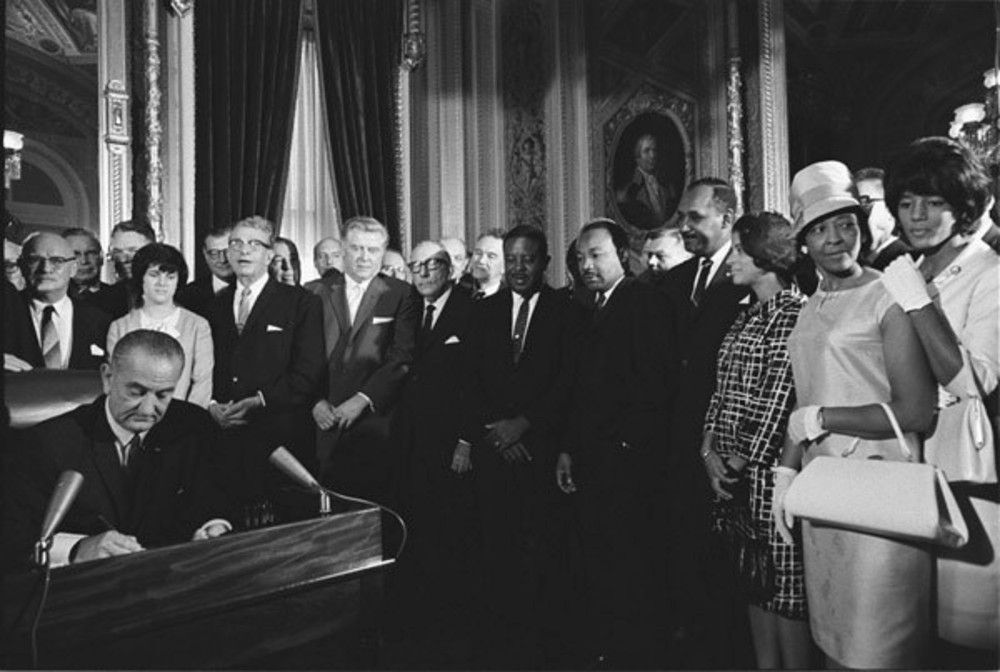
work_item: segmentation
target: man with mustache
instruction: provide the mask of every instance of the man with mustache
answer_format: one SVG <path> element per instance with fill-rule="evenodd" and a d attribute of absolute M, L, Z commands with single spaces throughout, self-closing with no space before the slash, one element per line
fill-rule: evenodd
<path fill-rule="evenodd" d="M 716 556 L 710 548 L 708 512 L 711 495 L 699 454 L 705 413 L 715 385 L 717 352 L 722 340 L 742 307 L 750 304 L 750 289 L 733 285 L 726 262 L 732 248 L 731 235 L 736 213 L 736 194 L 728 183 L 718 178 L 703 178 L 692 183 L 683 193 L 678 208 L 678 222 L 686 250 L 695 256 L 668 272 L 666 284 L 677 306 L 683 307 L 680 343 L 682 393 L 676 396 L 670 422 L 670 486 L 667 490 L 672 520 L 669 528 L 677 541 L 672 544 L 671 575 L 674 602 L 688 606 L 675 613 L 682 619 L 673 623 L 675 636 L 684 640 L 683 646 L 690 645 L 689 651 L 678 655 L 696 655 L 708 658 L 676 660 L 675 664 L 682 667 L 717 666 L 744 666 L 732 661 L 728 637 L 734 626 L 730 621 L 737 610 L 729 606 L 725 589 L 719 590 L 720 575 Z M 708 638 L 696 646 L 691 639 L 692 633 Z"/>
<path fill-rule="evenodd" d="M 555 472 L 556 483 L 563 492 L 574 497 L 578 512 L 589 607 L 585 632 L 595 667 L 602 669 L 666 668 L 666 548 L 667 535 L 665 502 L 667 446 L 666 439 L 670 405 L 678 386 L 674 313 L 669 296 L 627 275 L 630 250 L 627 232 L 611 219 L 597 219 L 586 224 L 579 235 L 577 258 L 584 284 L 594 293 L 594 302 L 573 354 L 566 382 L 567 407 Z"/>

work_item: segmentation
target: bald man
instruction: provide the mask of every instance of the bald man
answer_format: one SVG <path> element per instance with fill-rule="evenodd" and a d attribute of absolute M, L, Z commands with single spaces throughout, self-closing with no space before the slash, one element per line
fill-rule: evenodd
<path fill-rule="evenodd" d="M 77 261 L 70 243 L 59 235 L 48 233 L 38 233 L 25 240 L 19 264 L 28 286 L 23 293 L 24 305 L 10 319 L 27 321 L 32 327 L 35 338 L 11 345 L 5 344 L 5 351 L 35 368 L 76 369 L 97 370 L 105 357 L 104 347 L 111 318 L 97 308 L 70 298 L 68 294 L 71 279 L 76 272 Z"/>
<path fill-rule="evenodd" d="M 316 293 L 322 284 L 337 281 L 341 281 L 343 277 L 344 262 L 343 253 L 343 244 L 338 238 L 326 237 L 317 242 L 313 250 L 313 258 L 315 268 L 320 277 L 304 283 L 303 288 L 308 291 Z"/>

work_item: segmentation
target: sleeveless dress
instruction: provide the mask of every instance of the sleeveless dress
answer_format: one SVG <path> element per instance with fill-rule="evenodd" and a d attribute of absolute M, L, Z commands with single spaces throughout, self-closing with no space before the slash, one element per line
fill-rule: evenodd
<path fill-rule="evenodd" d="M 926 666 L 925 648 L 930 636 L 930 597 L 932 561 L 930 547 L 857 532 L 821 526 L 801 521 L 806 589 L 812 635 L 818 646 L 835 661 L 852 668 L 910 668 Z M 880 324 L 893 301 L 880 281 L 872 281 L 862 286 L 833 292 L 817 290 L 804 307 L 788 343 L 799 406 L 859 406 L 890 401 L 891 392 L 886 370 Z M 804 465 L 820 454 L 848 459 L 880 459 L 906 461 L 896 439 L 870 440 L 838 434 L 828 434 L 805 450 Z M 906 436 L 912 450 L 919 446 L 914 436 Z"/>

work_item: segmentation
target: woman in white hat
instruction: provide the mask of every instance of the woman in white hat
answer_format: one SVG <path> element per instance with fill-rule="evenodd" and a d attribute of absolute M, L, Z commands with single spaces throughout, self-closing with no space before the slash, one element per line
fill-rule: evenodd
<path fill-rule="evenodd" d="M 970 501 L 964 515 L 978 517 L 978 524 L 970 524 L 970 542 L 962 551 L 945 553 L 937 568 L 938 635 L 949 643 L 993 652 L 989 667 L 995 667 L 1000 623 L 997 600 L 1000 593 L 1000 506 L 997 502 L 996 445 L 990 418 L 997 419 L 996 392 L 1000 375 L 1000 259 L 980 237 L 990 224 L 984 215 L 990 198 L 990 179 L 984 167 L 968 149 L 945 137 L 930 137 L 915 141 L 900 155 L 889 171 L 886 199 L 912 249 L 921 255 L 916 265 L 909 256 L 900 257 L 886 268 L 882 281 L 915 328 L 939 388 L 937 421 L 925 444 L 925 459 L 943 469 L 959 499 Z M 979 550 L 993 547 L 992 563 Z"/>
<path fill-rule="evenodd" d="M 776 467 L 773 505 L 776 527 L 790 540 L 792 521 L 784 511 L 783 498 L 799 467 L 819 455 L 856 459 L 907 460 L 880 403 L 888 403 L 905 433 L 925 432 L 932 421 L 936 396 L 932 378 L 912 324 L 879 280 L 880 274 L 859 264 L 864 227 L 863 214 L 847 166 L 833 160 L 812 164 L 796 174 L 791 187 L 791 207 L 797 239 L 814 262 L 821 277 L 819 288 L 804 306 L 788 343 L 797 397 L 796 410 L 791 414 L 780 466 Z M 932 560 L 928 548 L 854 531 L 812 525 L 804 520 L 801 530 L 811 633 L 832 667 L 871 668 L 923 668 L 930 634 L 930 587 Z M 915 437 L 909 436 L 910 449 L 917 450 Z"/>

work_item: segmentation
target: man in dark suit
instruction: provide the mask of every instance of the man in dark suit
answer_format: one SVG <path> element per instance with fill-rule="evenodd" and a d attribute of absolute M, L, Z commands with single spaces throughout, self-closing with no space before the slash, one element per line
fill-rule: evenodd
<path fill-rule="evenodd" d="M 323 365 L 322 314 L 317 298 L 300 288 L 276 283 L 268 274 L 274 238 L 273 223 L 257 215 L 237 222 L 230 232 L 228 258 L 238 281 L 214 297 L 210 313 L 215 353 L 213 400 L 208 410 L 223 431 L 231 478 L 240 500 L 246 502 L 269 496 L 283 480 L 267 465 L 266 458 L 278 445 L 287 447 L 304 465 L 314 467 L 312 432 L 310 428 L 309 407 L 316 395 Z"/>
<path fill-rule="evenodd" d="M 565 391 L 556 384 L 565 369 L 572 334 L 577 335 L 579 313 L 569 300 L 545 284 L 544 275 L 550 259 L 545 234 L 538 227 L 517 226 L 503 237 L 506 284 L 496 294 L 476 304 L 463 379 L 467 384 L 464 430 L 455 451 L 472 451 L 472 465 L 483 532 L 484 549 L 482 570 L 488 631 L 494 635 L 495 651 L 505 656 L 490 662 L 509 667 L 540 667 L 543 663 L 539 637 L 543 625 L 541 592 L 545 556 L 542 552 L 555 490 L 551 481 Z"/>
<path fill-rule="evenodd" d="M 227 255 L 231 225 L 210 230 L 205 236 L 202 248 L 202 253 L 210 274 L 196 278 L 178 292 L 178 302 L 190 310 L 208 319 L 213 298 L 235 282 L 235 274 L 229 264 Z"/>
<path fill-rule="evenodd" d="M 131 285 L 128 281 L 131 277 L 131 266 L 134 255 L 141 248 L 156 241 L 156 234 L 147 223 L 135 220 L 128 220 L 116 224 L 112 229 L 109 250 L 109 257 L 113 262 L 117 280 L 115 284 L 103 288 L 92 297 L 91 301 L 114 319 L 124 316 L 128 311 L 135 307 L 137 298 Z"/>
<path fill-rule="evenodd" d="M 322 283 L 330 283 L 343 278 L 343 244 L 338 238 L 328 237 L 318 241 L 314 247 L 313 253 L 314 265 L 320 277 L 305 283 L 302 288 L 315 293 Z"/>
<path fill-rule="evenodd" d="M 53 566 L 136 552 L 151 547 L 218 536 L 231 529 L 228 506 L 214 480 L 213 437 L 216 430 L 204 409 L 171 397 L 185 358 L 179 342 L 162 332 L 141 330 L 129 333 L 118 342 L 110 363 L 102 366 L 103 395 L 93 402 L 26 430 L 7 455 L 4 473 L 4 549 L 8 566 L 24 566 L 29 561 L 49 498 L 62 471 L 77 470 L 84 478 L 80 492 L 54 537 L 51 555 Z"/>
<path fill-rule="evenodd" d="M 716 382 L 716 358 L 721 341 L 738 314 L 750 301 L 749 288 L 733 286 L 726 261 L 731 252 L 731 234 L 736 215 L 736 192 L 724 181 L 713 177 L 694 181 L 682 195 L 678 209 L 678 220 L 685 248 L 695 256 L 668 272 L 667 284 L 683 317 L 680 335 L 682 365 L 680 393 L 676 396 L 670 423 L 670 486 L 667 491 L 670 505 L 671 522 L 668 528 L 676 542 L 671 544 L 671 577 L 674 603 L 687 605 L 675 611 L 674 634 L 681 638 L 695 632 L 705 634 L 707 639 L 696 647 L 690 639 L 679 643 L 697 650 L 689 652 L 709 657 L 701 659 L 673 661 L 683 667 L 705 664 L 734 665 L 733 660 L 723 657 L 730 653 L 728 636 L 734 630 L 721 620 L 737 609 L 725 601 L 726 596 L 713 593 L 720 580 L 717 554 L 712 551 L 708 515 L 712 498 L 699 453 L 705 413 Z M 715 630 L 706 630 L 718 622 L 719 640 L 712 640 Z"/>
<path fill-rule="evenodd" d="M 895 235 L 896 221 L 886 205 L 884 187 L 885 171 L 879 168 L 869 167 L 855 171 L 854 178 L 859 200 L 865 211 L 868 228 L 872 239 L 867 258 L 863 260 L 867 265 L 876 270 L 882 271 L 895 259 L 908 251 L 907 245 Z"/>
<path fill-rule="evenodd" d="M 106 338 L 110 320 L 109 316 L 92 306 L 68 297 L 70 280 L 76 269 L 76 261 L 69 243 L 60 236 L 50 233 L 36 233 L 25 241 L 20 262 L 27 284 L 22 304 L 9 307 L 8 319 L 15 323 L 32 326 L 34 338 L 19 338 L 15 344 L 5 344 L 6 352 L 35 368 L 97 370 L 105 357 Z M 17 332 L 23 334 L 27 331 L 20 327 Z"/>
<path fill-rule="evenodd" d="M 316 291 L 323 305 L 323 325 L 326 347 L 326 376 L 311 410 L 317 429 L 317 453 L 320 463 L 321 481 L 349 494 L 384 501 L 390 497 L 393 487 L 394 462 L 389 437 L 391 417 L 405 377 L 413 359 L 419 309 L 413 288 L 404 282 L 379 274 L 389 232 L 372 217 L 355 217 L 346 222 L 344 245 L 345 271 L 343 279 L 323 282 Z"/>
<path fill-rule="evenodd" d="M 73 227 L 63 231 L 62 235 L 69 243 L 74 253 L 77 264 L 77 270 L 71 281 L 70 294 L 74 299 L 78 299 L 85 302 L 90 301 L 100 292 L 111 286 L 101 281 L 100 276 L 104 261 L 101 245 L 95 233 L 85 228 Z"/>
<path fill-rule="evenodd" d="M 660 667 L 664 665 L 666 593 L 665 508 L 666 422 L 677 384 L 675 324 L 668 296 L 625 275 L 630 252 L 627 233 L 612 220 L 600 219 L 585 224 L 578 239 L 578 260 L 585 284 L 595 293 L 595 304 L 579 342 L 569 383 L 569 411 L 555 472 L 560 489 L 576 498 L 580 516 L 580 531 L 590 603 L 588 638 L 599 665 L 627 668 Z"/>
<path fill-rule="evenodd" d="M 457 411 L 463 394 L 456 373 L 462 369 L 473 304 L 470 293 L 451 281 L 451 260 L 445 248 L 437 242 L 423 241 L 412 249 L 409 266 L 420 301 L 422 317 L 412 368 L 403 386 L 393 425 L 393 442 L 400 455 L 399 503 L 409 531 L 407 551 L 400 560 L 392 591 L 391 633 L 422 644 L 416 658 L 408 657 L 406 665 L 435 668 L 461 661 L 472 666 L 471 652 L 475 644 L 470 628 L 478 620 L 472 612 L 477 603 L 473 577 L 478 568 L 478 529 L 468 453 L 460 460 L 455 447 L 460 431 L 461 416 Z"/>

